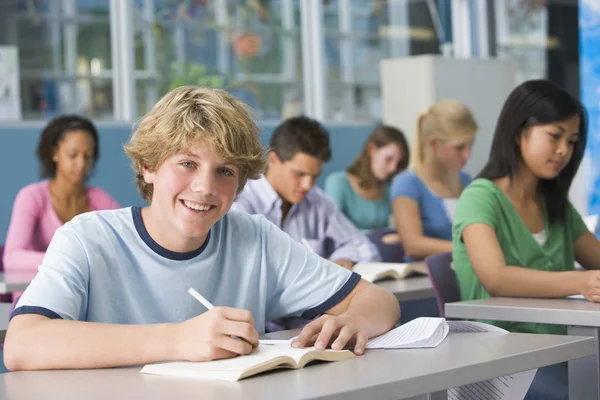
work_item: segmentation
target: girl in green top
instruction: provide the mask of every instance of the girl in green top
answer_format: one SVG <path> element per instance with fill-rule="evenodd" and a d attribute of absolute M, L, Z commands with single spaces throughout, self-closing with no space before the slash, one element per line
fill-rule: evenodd
<path fill-rule="evenodd" d="M 510 94 L 500 114 L 493 140 L 489 160 L 477 179 L 470 184 L 461 195 L 456 211 L 453 227 L 453 259 L 462 300 L 487 298 L 492 296 L 558 298 L 582 293 L 589 301 L 600 302 L 600 271 L 575 272 L 574 267 L 575 260 L 588 269 L 600 269 L 600 242 L 587 229 L 580 216 L 568 200 L 569 188 L 583 157 L 586 143 L 587 127 L 583 106 L 566 92 L 548 81 L 536 80 L 523 83 Z M 558 366 L 539 369 L 526 399 L 565 399 L 568 393 L 566 368 Z M 527 323 L 490 322 L 514 332 L 553 333 L 566 333 L 566 327 Z"/>
<path fill-rule="evenodd" d="M 335 172 L 329 175 L 325 184 L 325 192 L 334 199 L 341 211 L 361 230 L 369 230 L 385 228 L 389 226 L 389 220 L 392 212 L 389 195 L 389 183 L 395 174 L 406 169 L 409 161 L 409 148 L 404 134 L 399 130 L 390 126 L 379 126 L 372 131 L 367 140 L 362 151 L 351 166 L 344 171 Z"/>

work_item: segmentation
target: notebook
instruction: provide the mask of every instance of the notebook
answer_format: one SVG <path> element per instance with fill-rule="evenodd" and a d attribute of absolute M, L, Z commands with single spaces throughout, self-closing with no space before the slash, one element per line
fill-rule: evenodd
<path fill-rule="evenodd" d="M 428 275 L 426 267 L 424 263 L 395 263 L 373 262 L 367 263 L 358 263 L 353 267 L 353 271 L 359 274 L 364 279 L 370 282 L 374 282 L 378 280 L 387 279 L 404 279 L 409 276 L 414 274 L 423 275 Z"/>
<path fill-rule="evenodd" d="M 141 373 L 181 377 L 231 381 L 237 381 L 267 371 L 280 368 L 298 369 L 313 361 L 342 361 L 356 357 L 350 350 L 317 350 L 313 347 L 299 349 L 291 348 L 291 340 L 261 340 L 258 348 L 252 354 L 231 359 L 203 362 L 168 362 L 145 365 Z M 448 334 L 449 326 L 443 318 L 426 318 L 422 317 L 414 320 L 369 341 L 366 349 L 395 349 L 429 347 L 437 347 Z"/>

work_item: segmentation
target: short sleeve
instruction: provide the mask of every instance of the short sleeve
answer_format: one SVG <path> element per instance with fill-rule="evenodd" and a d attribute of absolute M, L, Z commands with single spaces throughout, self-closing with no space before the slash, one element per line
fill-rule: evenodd
<path fill-rule="evenodd" d="M 325 312 L 343 300 L 354 288 L 360 280 L 360 276 L 314 254 L 265 219 L 261 219 L 262 227 L 266 240 L 266 246 L 264 252 L 270 277 L 267 292 L 267 298 L 266 321 L 288 316 L 300 316 L 304 318 L 311 319 Z"/>
<path fill-rule="evenodd" d="M 571 203 L 569 201 L 567 211 L 568 227 L 575 242 L 587 229 L 587 227 L 581 216 Z"/>
<path fill-rule="evenodd" d="M 55 234 L 47 250 L 43 261 L 36 276 L 21 297 L 11 317 L 22 314 L 38 314 L 53 318 L 60 318 L 70 320 L 85 320 L 87 307 L 89 275 L 89 261 L 85 250 L 76 232 L 67 225 L 59 229 Z"/>
<path fill-rule="evenodd" d="M 345 198 L 344 194 L 348 185 L 343 181 L 348 179 L 345 176 L 345 171 L 336 173 L 330 174 L 326 180 L 324 190 L 326 194 L 332 198 L 339 208 L 343 213 L 346 206 Z"/>
<path fill-rule="evenodd" d="M 406 171 L 397 175 L 392 182 L 390 192 L 392 201 L 399 197 L 407 197 L 412 199 L 419 203 L 421 199 L 422 195 L 423 184 L 418 177 L 413 171 Z"/>
<path fill-rule="evenodd" d="M 462 240 L 462 233 L 467 226 L 477 223 L 481 223 L 491 226 L 495 231 L 497 228 L 497 219 L 496 210 L 498 207 L 495 196 L 490 189 L 481 184 L 477 185 L 470 185 L 464 190 L 459 199 L 454 217 L 453 230 L 453 236 L 455 239 Z"/>

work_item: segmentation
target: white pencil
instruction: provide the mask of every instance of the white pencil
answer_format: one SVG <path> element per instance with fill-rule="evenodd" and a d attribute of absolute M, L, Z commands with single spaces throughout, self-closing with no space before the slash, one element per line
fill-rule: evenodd
<path fill-rule="evenodd" d="M 190 288 L 187 292 L 195 298 L 209 310 L 210 310 L 215 307 L 205 298 L 193 288 Z"/>
<path fill-rule="evenodd" d="M 202 304 L 209 310 L 210 310 L 215 307 L 205 298 L 193 288 L 189 288 L 188 293 L 191 295 Z M 246 339 L 235 336 L 232 336 L 232 338 L 242 340 L 248 343 L 254 348 L 255 348 L 259 345 L 248 342 Z"/>

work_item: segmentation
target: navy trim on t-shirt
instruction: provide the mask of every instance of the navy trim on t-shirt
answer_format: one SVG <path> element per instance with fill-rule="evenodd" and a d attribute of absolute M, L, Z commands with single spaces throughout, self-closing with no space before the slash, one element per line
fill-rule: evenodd
<path fill-rule="evenodd" d="M 353 272 L 350 277 L 347 281 L 336 293 L 323 303 L 302 313 L 301 317 L 305 319 L 313 319 L 322 314 L 336 305 L 346 298 L 347 295 L 351 292 L 361 279 L 360 275 L 354 272 Z"/>
<path fill-rule="evenodd" d="M 191 259 L 201 254 L 208 245 L 210 238 L 210 230 L 203 245 L 199 248 L 190 252 L 185 252 L 183 253 L 171 251 L 163 247 L 153 240 L 144 225 L 141 213 L 141 207 L 137 206 L 138 207 L 131 207 L 132 215 L 135 227 L 142 240 L 156 253 L 161 256 L 173 260 L 182 261 Z"/>
<path fill-rule="evenodd" d="M 63 319 L 60 315 L 53 311 L 43 307 L 35 306 L 22 306 L 15 309 L 11 314 L 9 320 L 13 318 L 13 317 L 17 315 L 30 314 L 36 314 L 44 316 L 51 319 Z"/>

